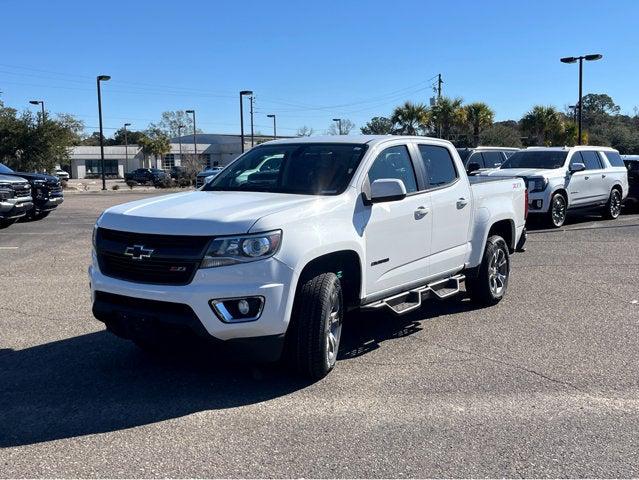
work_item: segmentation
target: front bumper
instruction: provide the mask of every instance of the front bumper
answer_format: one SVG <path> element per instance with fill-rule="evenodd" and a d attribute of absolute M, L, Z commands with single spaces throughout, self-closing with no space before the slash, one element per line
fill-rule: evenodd
<path fill-rule="evenodd" d="M 34 206 L 30 198 L 27 199 L 21 198 L 17 199 L 11 199 L 4 201 L 0 201 L 0 218 L 7 219 L 18 218 L 23 216 Z"/>
<path fill-rule="evenodd" d="M 59 206 L 64 200 L 62 196 L 57 197 L 53 197 L 41 200 L 37 199 L 34 201 L 35 209 L 39 212 L 44 212 L 53 210 Z"/>
<path fill-rule="evenodd" d="M 105 276 L 100 272 L 95 255 L 89 272 L 94 314 L 100 321 L 116 320 L 122 322 L 150 319 L 161 324 L 180 324 L 202 336 L 207 336 L 217 340 L 253 344 L 261 339 L 268 343 L 279 345 L 287 329 L 294 297 L 296 280 L 293 270 L 275 258 L 237 265 L 198 270 L 192 282 L 183 286 L 157 285 L 134 283 Z M 224 323 L 218 318 L 209 304 L 210 300 L 244 297 L 264 296 L 264 304 L 260 317 L 255 321 L 236 323 Z M 137 304 L 107 296 L 102 293 L 141 300 Z"/>

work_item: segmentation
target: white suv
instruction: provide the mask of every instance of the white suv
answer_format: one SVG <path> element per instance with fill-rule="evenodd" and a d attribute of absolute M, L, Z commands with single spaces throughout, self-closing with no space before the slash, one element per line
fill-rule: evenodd
<path fill-rule="evenodd" d="M 562 227 L 568 210 L 600 208 L 605 218 L 614 219 L 620 215 L 622 201 L 628 195 L 628 181 L 627 170 L 617 150 L 608 147 L 588 146 L 576 146 L 574 147 L 531 147 L 515 153 L 498 169 L 484 174 L 491 176 L 523 177 L 528 187 L 530 214 L 543 214 L 551 227 Z"/>

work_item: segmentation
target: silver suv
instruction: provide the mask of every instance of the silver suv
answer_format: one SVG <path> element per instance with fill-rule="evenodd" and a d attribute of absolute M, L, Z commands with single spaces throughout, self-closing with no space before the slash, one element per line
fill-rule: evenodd
<path fill-rule="evenodd" d="M 622 202 L 628 193 L 628 172 L 618 151 L 609 147 L 587 146 L 573 147 L 530 147 L 515 153 L 497 170 L 484 173 L 491 176 L 515 176 L 524 178 L 528 188 L 530 214 L 543 215 L 551 227 L 559 227 L 563 225 L 568 210 L 599 208 L 606 218 L 615 219 L 620 215 Z"/>

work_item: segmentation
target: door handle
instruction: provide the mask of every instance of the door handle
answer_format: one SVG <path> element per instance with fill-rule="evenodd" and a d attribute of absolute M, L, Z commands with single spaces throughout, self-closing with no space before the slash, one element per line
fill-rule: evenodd
<path fill-rule="evenodd" d="M 429 213 L 429 209 L 425 207 L 421 206 L 415 210 L 414 215 L 416 220 L 420 219 L 427 215 Z"/>
<path fill-rule="evenodd" d="M 602 174 L 602 178 L 606 178 L 606 174 Z"/>
<path fill-rule="evenodd" d="M 464 197 L 458 199 L 456 204 L 458 209 L 460 209 L 464 207 L 468 204 L 468 199 L 467 201 Z"/>
<path fill-rule="evenodd" d="M 584 179 L 587 180 L 591 177 L 588 176 L 585 176 Z"/>

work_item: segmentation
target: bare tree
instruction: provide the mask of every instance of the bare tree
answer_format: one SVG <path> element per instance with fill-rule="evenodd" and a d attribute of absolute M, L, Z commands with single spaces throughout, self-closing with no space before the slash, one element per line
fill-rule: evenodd
<path fill-rule="evenodd" d="M 347 119 L 341 119 L 341 135 L 349 135 L 350 131 L 354 129 L 355 125 L 351 120 Z M 340 135 L 340 127 L 336 121 L 329 126 L 327 133 L 329 135 Z"/>
<path fill-rule="evenodd" d="M 197 174 L 204 169 L 205 164 L 203 160 L 198 158 L 192 154 L 183 154 L 181 161 L 181 165 L 184 169 L 184 174 L 193 184 Z"/>
<path fill-rule="evenodd" d="M 314 129 L 306 126 L 307 125 L 305 125 L 297 129 L 296 136 L 301 137 L 308 136 L 312 136 L 314 133 Z"/>

